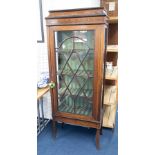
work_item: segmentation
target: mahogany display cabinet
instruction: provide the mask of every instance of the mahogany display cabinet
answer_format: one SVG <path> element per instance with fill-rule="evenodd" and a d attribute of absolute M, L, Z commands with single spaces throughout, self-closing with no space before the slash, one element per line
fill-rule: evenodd
<path fill-rule="evenodd" d="M 99 138 L 102 131 L 103 109 L 103 95 L 104 91 L 105 63 L 106 44 L 107 36 L 107 17 L 106 13 L 103 8 L 90 8 L 88 9 L 60 10 L 53 11 L 49 11 L 49 15 L 46 18 L 48 45 L 49 68 L 50 78 L 51 83 L 50 84 L 51 89 L 50 89 L 52 100 L 52 124 L 53 136 L 56 137 L 56 122 L 68 123 L 69 124 L 87 127 L 96 129 L 96 147 L 99 148 Z"/>

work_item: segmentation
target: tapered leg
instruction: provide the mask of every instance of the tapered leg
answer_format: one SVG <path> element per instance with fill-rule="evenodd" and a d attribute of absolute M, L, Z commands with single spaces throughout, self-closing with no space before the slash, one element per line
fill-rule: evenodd
<path fill-rule="evenodd" d="M 97 129 L 96 132 L 96 148 L 99 149 L 100 147 L 100 141 L 99 143 L 100 137 L 100 129 Z"/>
<path fill-rule="evenodd" d="M 62 122 L 61 127 L 64 128 L 64 122 Z"/>
<path fill-rule="evenodd" d="M 56 137 L 57 128 L 56 127 L 56 121 L 54 119 L 52 122 L 52 136 L 54 140 Z"/>
<path fill-rule="evenodd" d="M 102 126 L 100 130 L 100 135 L 104 134 L 103 133 L 102 130 Z"/>

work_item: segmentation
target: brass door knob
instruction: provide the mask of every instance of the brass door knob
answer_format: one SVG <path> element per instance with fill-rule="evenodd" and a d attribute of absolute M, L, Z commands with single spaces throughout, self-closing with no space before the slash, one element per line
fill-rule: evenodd
<path fill-rule="evenodd" d="M 55 86 L 55 84 L 52 80 L 49 84 L 49 85 L 52 90 Z"/>

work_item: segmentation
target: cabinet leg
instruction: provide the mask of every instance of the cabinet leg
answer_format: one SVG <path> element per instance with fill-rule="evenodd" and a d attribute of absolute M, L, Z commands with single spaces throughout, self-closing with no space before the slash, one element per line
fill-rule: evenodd
<path fill-rule="evenodd" d="M 56 131 L 57 133 L 56 125 L 56 121 L 53 120 L 52 123 L 52 136 L 54 140 L 56 137 Z"/>
<path fill-rule="evenodd" d="M 61 127 L 64 128 L 64 122 L 62 122 Z"/>
<path fill-rule="evenodd" d="M 97 129 L 96 132 L 96 148 L 99 149 L 100 147 L 100 141 L 99 143 L 100 139 L 100 129 Z"/>
<path fill-rule="evenodd" d="M 103 133 L 102 130 L 102 126 L 100 130 L 100 135 L 104 134 Z"/>

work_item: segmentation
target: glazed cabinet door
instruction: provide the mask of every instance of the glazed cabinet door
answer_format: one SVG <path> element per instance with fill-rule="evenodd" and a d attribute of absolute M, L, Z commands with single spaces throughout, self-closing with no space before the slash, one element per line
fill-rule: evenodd
<path fill-rule="evenodd" d="M 102 26 L 97 26 L 65 26 L 63 27 L 59 26 L 55 27 L 51 27 L 49 31 L 50 41 L 49 40 L 50 48 L 50 68 L 51 80 L 56 83 L 56 87 L 52 90 L 53 102 L 53 114 L 59 114 L 64 115 L 75 117 L 91 118 L 95 120 L 99 117 L 100 113 L 99 110 L 100 106 L 101 90 L 103 74 L 102 69 L 103 52 L 101 42 L 101 30 L 103 30 Z"/>

